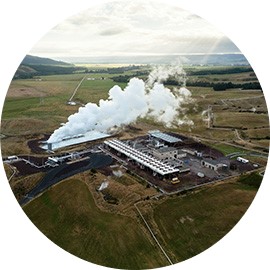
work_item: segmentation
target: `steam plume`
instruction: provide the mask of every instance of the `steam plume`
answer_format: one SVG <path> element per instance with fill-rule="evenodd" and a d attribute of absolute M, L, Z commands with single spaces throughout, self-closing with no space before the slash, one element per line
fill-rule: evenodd
<path fill-rule="evenodd" d="M 158 122 L 162 123 L 168 127 L 178 126 L 184 124 L 193 125 L 193 122 L 186 117 L 186 104 L 192 102 L 191 94 L 189 90 L 185 88 L 186 75 L 181 66 L 164 66 L 154 68 L 150 74 L 146 82 L 137 78 L 132 78 L 129 82 L 125 89 L 122 90 L 117 84 L 109 90 L 109 96 L 107 100 L 100 99 L 98 106 L 93 103 L 89 103 L 84 106 L 79 108 L 78 112 L 68 117 L 67 123 L 54 131 L 47 143 L 52 143 L 60 141 L 65 137 L 79 134 L 83 134 L 89 131 L 94 130 L 101 132 L 110 132 L 110 129 L 123 126 L 134 122 L 140 117 L 151 118 Z M 183 86 L 172 90 L 165 87 L 162 83 L 172 76 Z"/>
<path fill-rule="evenodd" d="M 101 191 L 108 187 L 109 183 L 108 181 L 103 181 L 99 188 L 98 187 L 98 191 Z"/>

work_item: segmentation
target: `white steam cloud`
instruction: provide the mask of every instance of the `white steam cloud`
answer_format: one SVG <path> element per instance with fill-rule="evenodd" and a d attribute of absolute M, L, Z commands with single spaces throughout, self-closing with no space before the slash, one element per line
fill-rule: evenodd
<path fill-rule="evenodd" d="M 136 121 L 139 118 L 150 118 L 162 123 L 167 127 L 174 127 L 185 124 L 193 126 L 193 122 L 186 117 L 186 105 L 193 102 L 190 91 L 185 87 L 186 75 L 181 66 L 177 65 L 160 66 L 153 69 L 146 82 L 137 78 L 132 78 L 129 82 L 125 89 L 122 90 L 117 84 L 109 90 L 109 96 L 107 100 L 100 99 L 98 106 L 93 103 L 89 103 L 84 106 L 79 108 L 78 112 L 68 117 L 67 123 L 53 132 L 47 143 L 52 143 L 60 141 L 66 137 L 85 133 L 93 130 L 107 133 L 113 128 L 118 128 Z M 183 86 L 179 88 L 175 88 L 171 90 L 165 87 L 162 83 L 166 80 L 171 77 Z"/>
<path fill-rule="evenodd" d="M 105 189 L 109 186 L 109 182 L 105 180 L 106 181 L 103 181 L 98 189 L 98 191 L 101 191 Z"/>

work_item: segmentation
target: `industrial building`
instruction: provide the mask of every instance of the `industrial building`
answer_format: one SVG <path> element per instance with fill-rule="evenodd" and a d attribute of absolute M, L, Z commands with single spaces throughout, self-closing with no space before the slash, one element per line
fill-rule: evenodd
<path fill-rule="evenodd" d="M 78 152 L 74 152 L 60 156 L 48 157 L 48 158 L 45 164 L 52 167 L 58 166 L 64 162 L 66 162 L 70 160 L 80 159 L 81 158 L 81 154 Z"/>
<path fill-rule="evenodd" d="M 202 158 L 201 163 L 202 166 L 213 170 L 216 171 L 221 168 L 228 167 L 227 164 L 225 164 L 222 162 L 218 160 L 208 159 L 203 159 Z"/>
<path fill-rule="evenodd" d="M 206 174 L 210 177 L 215 177 L 215 172 L 221 169 L 225 174 L 225 169 L 229 168 L 230 163 L 225 157 L 221 158 L 209 157 L 209 148 L 204 149 L 203 145 L 194 144 L 191 139 L 183 141 L 180 136 L 168 134 L 157 130 L 147 132 L 149 137 L 142 137 L 131 140 L 121 141 L 116 139 L 105 141 L 104 144 L 109 151 L 115 151 L 118 156 L 123 155 L 125 156 L 124 160 L 129 163 L 131 167 L 135 164 L 142 170 L 150 172 L 150 175 L 157 176 L 162 179 L 168 179 L 174 184 L 184 177 L 188 177 L 186 173 L 191 173 L 192 177 L 203 178 Z"/>
<path fill-rule="evenodd" d="M 163 132 L 161 132 L 158 130 L 153 130 L 148 132 L 149 138 L 152 138 L 160 140 L 169 144 L 173 144 L 177 143 L 182 142 L 182 139 L 178 138 L 175 136 L 173 136 Z"/>
<path fill-rule="evenodd" d="M 141 169 L 148 168 L 153 171 L 153 175 L 159 174 L 157 175 L 163 176 L 176 173 L 179 173 L 179 169 L 173 167 L 149 155 L 139 151 L 125 143 L 115 139 L 112 140 L 103 142 L 106 144 L 104 145 L 106 145 L 122 154 L 138 163 L 141 167 Z"/>
<path fill-rule="evenodd" d="M 116 139 L 107 139 L 103 143 L 99 142 L 96 147 L 87 150 L 89 153 L 95 151 L 102 151 L 109 155 L 135 173 L 150 182 L 155 186 L 161 187 L 167 190 L 172 190 L 183 185 L 190 185 L 191 183 L 207 181 L 221 175 L 227 175 L 230 167 L 230 161 L 220 153 L 213 149 L 190 138 L 178 134 L 162 132 L 158 130 L 152 130 L 146 135 L 131 139 L 122 140 Z M 109 137 L 111 135 L 92 131 L 89 133 L 63 137 L 61 141 L 52 143 L 51 148 L 53 150 L 58 148 L 93 140 Z M 54 156 L 48 158 L 46 165 L 53 167 L 59 166 L 63 162 L 69 162 L 79 156 L 83 158 L 85 154 L 84 150 L 74 155 Z"/>
<path fill-rule="evenodd" d="M 194 149 L 185 148 L 181 150 L 185 153 L 187 153 L 194 156 L 201 157 L 202 157 L 202 152 L 198 151 Z"/>
<path fill-rule="evenodd" d="M 175 148 L 176 147 L 161 147 L 163 148 L 154 149 L 153 152 L 153 156 L 160 160 L 164 161 L 167 160 L 180 159 L 186 157 L 187 154 L 184 152 Z"/>
<path fill-rule="evenodd" d="M 52 151 L 53 151 L 57 149 L 75 145 L 88 142 L 94 141 L 112 136 L 109 134 L 104 133 L 92 130 L 93 131 L 89 131 L 84 134 L 78 134 L 71 136 L 66 136 L 61 139 L 61 140 L 54 142 L 52 142 L 48 143 L 47 141 L 43 142 L 41 142 L 42 146 L 40 147 L 45 150 Z"/>

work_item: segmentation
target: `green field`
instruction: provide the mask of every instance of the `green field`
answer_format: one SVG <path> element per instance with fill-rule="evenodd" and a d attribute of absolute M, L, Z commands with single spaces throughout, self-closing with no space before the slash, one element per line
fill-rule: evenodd
<path fill-rule="evenodd" d="M 235 153 L 236 152 L 241 153 L 243 154 L 247 152 L 242 148 L 239 148 L 231 145 L 223 144 L 217 144 L 213 145 L 212 143 L 212 147 L 220 151 L 225 155 L 227 155 L 231 153 Z"/>
<path fill-rule="evenodd" d="M 176 263 L 192 257 L 202 252 L 213 245 L 228 233 L 240 219 L 246 211 L 256 194 L 256 189 L 252 188 L 247 189 L 245 185 L 238 183 L 229 183 L 207 188 L 197 193 L 188 195 L 185 197 L 178 197 L 169 199 L 156 207 L 154 210 L 154 218 L 160 231 L 159 239 L 163 242 L 166 249 L 173 258 Z"/>
<path fill-rule="evenodd" d="M 67 251 L 81 258 L 101 265 L 118 268 L 132 269 L 153 268 L 169 265 L 166 260 L 151 238 L 143 223 L 128 217 L 101 211 L 96 205 L 90 192 L 85 184 L 78 180 L 78 176 L 54 187 L 23 208 L 25 212 L 36 226 L 52 241 Z M 198 254 L 211 246 L 228 233 L 235 225 L 246 211 L 256 194 L 256 189 L 238 182 L 209 187 L 198 192 L 189 194 L 184 197 L 178 197 L 168 198 L 160 202 L 152 202 L 153 211 L 153 217 L 146 214 L 149 224 L 154 222 L 158 226 L 155 230 L 156 236 L 171 259 L 175 263 L 185 260 Z M 144 206 L 138 206 L 142 210 Z"/>
<path fill-rule="evenodd" d="M 268 128 L 263 128 L 265 129 L 254 129 L 246 131 L 244 132 L 247 133 L 246 136 L 254 139 L 265 139 L 270 137 L 270 133 Z"/>
<path fill-rule="evenodd" d="M 258 128 L 263 127 L 269 125 L 266 123 L 270 120 L 268 120 L 268 115 L 264 115 L 248 113 L 227 112 L 223 112 L 225 113 L 219 113 L 216 117 L 215 123 L 214 124 L 218 126 L 223 126 L 246 128 Z"/>
<path fill-rule="evenodd" d="M 112 80 L 108 78 L 103 80 L 100 79 L 100 74 L 98 74 L 97 77 L 99 79 L 91 80 L 84 80 L 81 86 L 79 91 L 77 93 L 74 98 L 75 101 L 79 101 L 85 104 L 89 102 L 96 103 L 98 104 L 100 99 L 102 99 L 106 100 L 108 97 L 108 93 L 111 88 L 116 85 L 119 85 L 122 89 L 127 85 L 123 83 L 116 83 Z"/>
<path fill-rule="evenodd" d="M 71 253 L 81 258 L 97 264 L 116 268 L 131 269 L 154 268 L 167 265 L 166 259 L 164 259 L 158 248 L 149 241 L 149 236 L 146 235 L 137 222 L 129 217 L 103 212 L 96 206 L 90 192 L 84 183 L 73 178 L 58 185 L 30 203 L 24 209 L 25 212 L 32 221 L 48 238 L 61 247 Z"/>
<path fill-rule="evenodd" d="M 43 76 L 39 76 L 38 79 L 13 80 L 9 89 L 3 111 L 2 120 L 16 120 L 21 117 L 25 119 L 32 118 L 39 119 L 44 122 L 49 117 L 52 123 L 47 126 L 47 132 L 52 132 L 61 122 L 65 122 L 68 116 L 77 111 L 80 105 L 74 106 L 69 106 L 65 104 L 72 94 L 74 90 L 83 77 L 85 78 L 73 99 L 84 104 L 88 102 L 98 103 L 100 99 L 107 99 L 109 90 L 115 85 L 119 85 L 123 89 L 127 83 L 115 83 L 111 78 L 115 76 L 124 75 L 133 75 L 137 70 L 132 70 L 121 73 L 114 73 L 116 74 L 104 73 L 74 74 Z M 257 97 L 262 95 L 261 91 L 242 91 L 237 89 L 218 92 L 208 87 L 189 87 L 195 101 L 194 103 L 189 105 L 188 117 L 196 123 L 193 132 L 201 134 L 207 131 L 200 115 L 203 110 L 207 109 L 208 105 L 219 104 L 221 99 L 235 99 L 251 97 Z M 222 107 L 214 109 L 217 125 L 227 125 L 232 120 L 232 127 L 238 126 L 239 122 L 252 128 L 257 126 L 258 120 L 261 125 L 268 125 L 268 119 L 267 115 L 253 115 L 250 113 L 239 113 L 235 114 L 233 106 L 238 107 L 239 103 L 246 103 L 245 108 L 249 108 L 254 102 L 261 107 L 266 108 L 264 99 L 238 101 L 234 104 L 230 101 L 225 101 L 232 105 L 233 112 L 229 111 L 223 112 Z M 232 74 L 208 75 L 211 76 L 238 76 L 238 80 L 247 76 L 244 72 L 237 74 Z M 189 127 L 183 126 L 178 129 L 188 131 Z M 139 71 L 146 71 L 143 65 Z M 200 68 L 192 68 L 196 70 L 200 70 Z M 212 69 L 223 69 L 221 67 Z M 234 114 L 234 118 L 229 114 Z M 207 138 L 210 134 L 205 134 Z M 232 135 L 228 137 L 232 140 Z"/>

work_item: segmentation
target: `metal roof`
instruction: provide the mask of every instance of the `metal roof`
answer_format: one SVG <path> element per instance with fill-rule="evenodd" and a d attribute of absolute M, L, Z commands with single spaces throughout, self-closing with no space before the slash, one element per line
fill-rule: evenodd
<path fill-rule="evenodd" d="M 171 143 L 182 142 L 182 140 L 181 139 L 170 135 L 166 133 L 161 132 L 158 130 L 155 130 L 147 132 L 152 136 L 156 138 L 160 139 L 166 142 Z"/>
<path fill-rule="evenodd" d="M 177 169 L 171 166 L 164 163 L 157 159 L 139 151 L 133 148 L 125 143 L 120 141 L 116 139 L 113 140 L 107 141 L 104 142 L 104 143 L 114 149 L 124 154 L 128 157 L 134 160 L 140 164 L 151 169 L 152 170 L 162 175 L 170 174 L 179 172 L 179 169 Z"/>
<path fill-rule="evenodd" d="M 203 161 L 209 164 L 214 165 L 221 165 L 224 163 L 219 160 L 215 160 L 211 159 L 204 158 L 206 159 L 203 159 Z"/>

